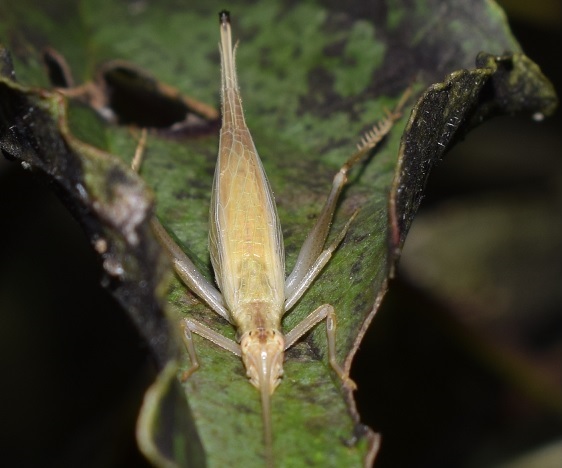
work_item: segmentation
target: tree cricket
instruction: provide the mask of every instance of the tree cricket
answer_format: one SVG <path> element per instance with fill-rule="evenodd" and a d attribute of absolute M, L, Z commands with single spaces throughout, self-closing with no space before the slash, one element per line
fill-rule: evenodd
<path fill-rule="evenodd" d="M 285 278 L 284 244 L 274 197 L 251 136 L 245 122 L 235 66 L 235 47 L 232 42 L 229 12 L 223 11 L 219 14 L 220 30 L 222 121 L 218 158 L 213 181 L 209 223 L 209 251 L 218 289 L 205 278 L 155 218 L 152 223 L 155 234 L 168 252 L 176 272 L 184 284 L 216 313 L 233 325 L 237 331 L 238 342 L 233 341 L 195 320 L 187 317 L 181 321 L 185 346 L 191 361 L 191 368 L 181 376 L 184 381 L 199 368 L 199 364 L 192 337 L 193 332 L 242 358 L 249 380 L 260 392 L 265 456 L 268 466 L 273 466 L 273 443 L 270 400 L 283 375 L 284 352 L 321 321 L 326 321 L 329 364 L 348 389 L 356 386 L 336 360 L 336 318 L 334 308 L 329 304 L 321 305 L 287 333 L 282 330 L 281 319 L 300 299 L 327 263 L 344 238 L 357 212 L 353 214 L 332 243 L 324 249 L 340 193 L 347 181 L 348 170 L 377 145 L 400 116 L 406 95 L 392 112 L 363 137 L 356 151 L 334 177 L 332 187 L 324 206 L 300 251 L 292 272 Z M 139 171 L 145 137 L 144 133 L 132 163 L 133 170 Z"/>

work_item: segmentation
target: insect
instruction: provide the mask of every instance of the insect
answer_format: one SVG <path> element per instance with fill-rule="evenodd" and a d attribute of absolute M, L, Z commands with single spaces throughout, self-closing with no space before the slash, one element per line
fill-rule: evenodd
<path fill-rule="evenodd" d="M 235 50 L 233 46 L 229 13 L 223 10 L 219 15 L 222 95 L 222 124 L 218 156 L 212 189 L 210 213 L 209 251 L 218 289 L 204 277 L 156 219 L 152 221 L 154 232 L 169 254 L 178 275 L 188 288 L 207 304 L 210 308 L 236 328 L 238 341 L 233 341 L 192 318 L 182 319 L 183 339 L 192 364 L 182 377 L 184 381 L 200 367 L 191 334 L 197 334 L 241 358 L 245 366 L 250 383 L 259 390 L 261 397 L 263 428 L 267 465 L 273 466 L 273 445 L 270 398 L 282 379 L 284 352 L 320 322 L 326 320 L 329 364 L 347 388 L 355 389 L 355 385 L 336 359 L 336 318 L 334 308 L 329 304 L 321 305 L 287 333 L 282 330 L 281 319 L 303 295 L 327 263 L 345 236 L 357 212 L 351 217 L 332 243 L 324 249 L 338 199 L 347 179 L 347 172 L 384 137 L 398 118 L 405 99 L 362 139 L 357 150 L 340 169 L 334 178 L 332 188 L 322 210 L 301 249 L 292 272 L 285 278 L 284 244 L 273 194 L 244 118 L 235 65 Z M 138 171 L 142 151 L 137 151 L 131 167 Z"/>

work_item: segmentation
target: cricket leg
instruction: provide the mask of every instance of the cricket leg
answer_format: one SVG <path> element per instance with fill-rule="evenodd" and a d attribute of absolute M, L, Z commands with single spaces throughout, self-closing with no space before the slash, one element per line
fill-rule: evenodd
<path fill-rule="evenodd" d="M 181 381 L 185 382 L 200 366 L 200 363 L 198 359 L 193 340 L 192 333 L 195 333 L 212 342 L 226 350 L 240 357 L 241 353 L 240 346 L 235 342 L 197 321 L 185 318 L 181 321 L 180 325 L 183 331 L 182 338 L 191 362 L 191 367 L 182 373 Z"/>
<path fill-rule="evenodd" d="M 230 322 L 230 317 L 223 303 L 222 295 L 199 271 L 192 261 L 183 251 L 174 240 L 167 232 L 160 222 L 154 217 L 151 222 L 153 230 L 160 242 L 167 251 L 172 262 L 174 269 L 184 284 L 195 294 L 209 306 L 212 310 L 225 319 Z"/>
<path fill-rule="evenodd" d="M 298 284 L 295 284 L 291 291 L 291 295 L 286 297 L 285 308 L 285 312 L 289 311 L 308 289 L 318 275 L 331 258 L 333 253 L 342 241 L 346 234 L 351 224 L 359 211 L 355 211 L 350 218 L 344 227 L 330 246 L 320 253 L 315 261 L 309 268 Z"/>
<path fill-rule="evenodd" d="M 133 158 L 131 165 L 132 170 L 138 174 L 140 170 L 140 166 L 141 166 L 147 139 L 147 131 L 145 127 L 141 131 L 141 135 L 138 142 Z"/>
<path fill-rule="evenodd" d="M 323 208 L 319 215 L 315 224 L 305 240 L 298 255 L 294 268 L 286 280 L 285 291 L 286 297 L 288 298 L 294 295 L 298 284 L 302 281 L 316 261 L 321 253 L 328 235 L 335 210 L 340 194 L 347 181 L 347 174 L 349 167 L 345 164 L 338 172 L 334 178 L 332 188 Z"/>
<path fill-rule="evenodd" d="M 344 386 L 352 390 L 356 390 L 356 385 L 354 382 L 339 364 L 337 360 L 335 334 L 336 336 L 336 315 L 333 307 L 329 304 L 324 304 L 310 314 L 285 335 L 285 350 L 294 345 L 299 338 L 309 331 L 321 321 L 326 319 L 326 331 L 328 347 L 328 357 L 330 365 L 343 382 Z"/>
<path fill-rule="evenodd" d="M 201 274 L 195 265 L 167 232 L 158 219 L 154 216 L 151 221 L 152 228 L 161 245 L 166 249 L 176 272 L 186 286 L 201 299 L 208 304 L 210 308 L 223 318 L 230 322 L 229 314 L 224 306 L 222 296 L 218 290 Z M 146 144 L 146 129 L 143 129 L 130 167 L 136 172 L 139 172 Z"/>
<path fill-rule="evenodd" d="M 394 123 L 401 115 L 401 111 L 410 93 L 410 88 L 404 94 L 393 111 L 387 111 L 387 115 L 362 137 L 357 150 L 342 166 L 334 178 L 331 191 L 320 213 L 314 226 L 303 243 L 293 270 L 287 278 L 285 289 L 287 298 L 295 295 L 295 290 L 316 262 L 321 253 L 330 229 L 337 203 L 340 195 L 347 182 L 347 172 L 355 165 L 368 153 L 375 148 L 378 144 L 390 131 Z"/>

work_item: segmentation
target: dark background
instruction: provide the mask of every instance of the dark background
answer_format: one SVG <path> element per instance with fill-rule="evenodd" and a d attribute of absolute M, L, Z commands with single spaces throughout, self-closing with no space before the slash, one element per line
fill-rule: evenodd
<path fill-rule="evenodd" d="M 475 130 L 434 171 L 418 219 L 420 223 L 454 201 L 462 212 L 464 202 L 508 199 L 531 199 L 552 209 L 553 219 L 541 220 L 546 228 L 543 240 L 513 249 L 514 262 L 499 266 L 499 272 L 521 268 L 542 278 L 546 271 L 550 280 L 529 284 L 536 308 L 488 321 L 487 310 L 466 310 L 447 299 L 439 287 L 422 280 L 408 259 L 418 256 L 415 224 L 405 249 L 401 268 L 357 356 L 352 376 L 359 386 L 357 398 L 364 422 L 383 434 L 383 444 L 376 467 L 450 467 L 489 466 L 562 439 L 562 412 L 539 389 L 533 393 L 533 372 L 548 383 L 547 390 L 562 397 L 562 303 L 557 286 L 562 283 L 561 271 L 550 268 L 562 258 L 560 243 L 562 126 L 559 112 L 552 118 L 539 124 L 527 117 L 499 118 Z M 2 159 L 0 165 L 0 309 L 2 316 L 0 331 L 0 422 L 0 458 L 5 464 L 18 459 L 17 466 L 146 466 L 133 441 L 135 419 L 144 391 L 155 375 L 147 348 L 124 313 L 100 286 L 101 268 L 82 231 L 42 179 Z M 538 63 L 560 93 L 562 87 L 560 63 L 562 38 L 560 6 L 555 0 L 535 2 L 521 11 L 520 6 L 529 2 L 505 1 L 513 31 L 527 54 Z M 516 370 L 507 373 L 504 357 Z M 539 246 L 549 254 L 533 255 Z M 522 292 L 518 291 L 497 291 L 505 296 Z"/>

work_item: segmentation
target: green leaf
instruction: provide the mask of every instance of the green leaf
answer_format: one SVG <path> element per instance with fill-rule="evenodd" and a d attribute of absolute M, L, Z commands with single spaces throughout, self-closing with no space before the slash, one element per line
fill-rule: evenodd
<path fill-rule="evenodd" d="M 147 394 L 138 426 L 140 448 L 157 466 L 263 466 L 260 396 L 248 383 L 240 359 L 195 336 L 202 368 L 181 386 L 175 378 L 177 368 L 186 369 L 190 364 L 177 339 L 179 318 L 189 315 L 228 336 L 235 337 L 231 327 L 201 304 L 176 278 L 168 279 L 165 256 L 148 229 L 154 191 L 159 218 L 208 277 L 212 277 L 207 249 L 207 216 L 219 133 L 212 128 L 212 116 L 196 110 L 195 133 L 189 117 L 180 122 L 181 132 L 161 128 L 150 131 L 141 180 L 127 168 L 135 148 L 135 138 L 127 129 L 106 123 L 92 109 L 73 101 L 67 111 L 63 96 L 45 90 L 50 84 L 40 59 L 46 45 L 65 57 L 75 81 L 111 85 L 113 92 L 95 110 L 131 124 L 138 108 L 139 124 L 157 108 L 144 103 L 160 96 L 175 109 L 191 105 L 161 84 L 171 84 L 185 95 L 210 104 L 219 102 L 218 27 L 216 13 L 224 6 L 213 0 L 184 9 L 174 2 L 134 3 L 95 1 L 45 3 L 22 0 L 0 6 L 0 35 L 12 53 L 18 84 L 7 56 L 3 56 L 0 90 L 0 144 L 4 153 L 46 174 L 83 226 L 105 267 L 105 282 L 137 324 L 153 350 L 162 373 Z M 283 322 L 287 331 L 322 303 L 332 303 L 338 316 L 337 354 L 346 369 L 386 290 L 387 279 L 418 206 L 431 167 L 463 132 L 496 113 L 520 111 L 549 114 L 557 104 L 553 89 L 534 64 L 520 53 L 500 9 L 492 2 L 435 1 L 347 2 L 345 8 L 335 3 L 302 2 L 290 6 L 271 0 L 263 2 L 239 2 L 232 12 L 234 36 L 240 39 L 237 63 L 248 124 L 274 190 L 285 237 L 288 271 L 328 192 L 334 174 L 352 151 L 359 136 L 394 106 L 405 88 L 412 83 L 417 96 L 428 86 L 409 117 L 407 111 L 372 160 L 352 172 L 335 219 L 333 232 L 338 232 L 356 209 L 361 208 L 344 242 L 315 283 Z M 378 437 L 361 424 L 351 395 L 342 393 L 341 384 L 326 362 L 326 333 L 322 324 L 286 354 L 285 378 L 273 397 L 274 452 L 279 466 L 362 466 L 376 456 Z M 123 58 L 138 67 L 116 67 L 95 73 L 104 62 Z M 145 71 L 156 77 L 152 91 Z M 168 287 L 166 313 L 162 299 Z"/>

